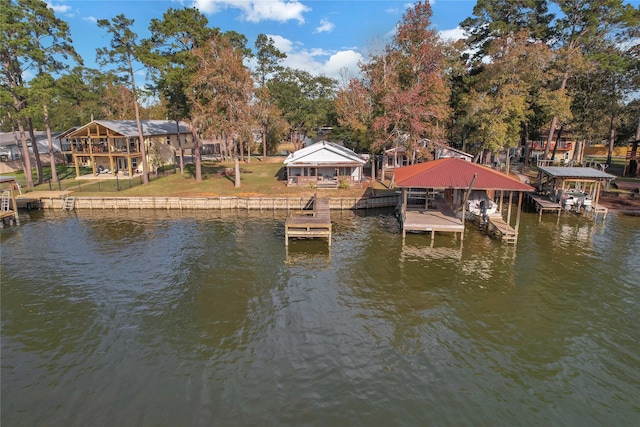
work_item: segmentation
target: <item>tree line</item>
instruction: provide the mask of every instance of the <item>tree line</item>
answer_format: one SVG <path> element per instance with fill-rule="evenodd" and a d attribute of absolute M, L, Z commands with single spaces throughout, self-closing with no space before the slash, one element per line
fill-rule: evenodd
<path fill-rule="evenodd" d="M 73 46 L 68 25 L 41 0 L 0 0 L 2 79 L 0 90 L 0 120 L 3 131 L 15 132 L 26 154 L 28 134 L 34 142 L 33 129 L 46 129 L 52 150 L 51 129 L 64 130 L 97 119 L 136 119 L 142 142 L 141 119 L 170 117 L 174 122 L 186 121 L 193 131 L 196 182 L 201 180 L 200 138 L 222 137 L 225 157 L 235 159 L 236 186 L 240 186 L 239 163 L 246 154 L 260 148 L 264 159 L 285 139 L 298 149 L 306 137 L 314 137 L 321 128 L 331 127 L 333 137 L 356 151 L 374 153 L 390 147 L 404 147 L 415 162 L 429 156 L 423 141 L 440 142 L 475 153 L 499 153 L 543 136 L 543 130 L 549 143 L 569 129 L 580 143 L 609 141 L 610 153 L 615 143 L 640 138 L 640 70 L 639 47 L 640 10 L 620 0 L 478 0 L 471 16 L 461 23 L 467 38 L 453 42 L 442 40 L 431 25 L 432 11 L 428 2 L 417 2 L 406 11 L 386 45 L 371 50 L 356 76 L 342 75 L 342 81 L 281 65 L 286 57 L 268 36 L 260 34 L 251 46 L 244 35 L 210 26 L 207 18 L 195 8 L 171 9 L 149 23 L 150 38 L 140 39 L 134 30 L 134 21 L 122 15 L 96 22 L 110 39 L 109 46 L 96 49 L 100 70 L 86 68 Z M 149 84 L 137 87 L 135 64 L 143 64 Z M 35 156 L 38 184 L 44 180 L 36 145 L 32 144 Z M 148 182 L 147 157 L 143 151 L 143 181 Z M 261 147 L 253 147 L 255 130 L 262 134 Z M 25 170 L 31 170 L 29 156 L 22 156 Z M 57 181 L 52 155 L 52 181 Z M 544 156 L 548 158 L 551 144 L 546 143 Z M 183 155 L 179 169 L 184 173 Z"/>

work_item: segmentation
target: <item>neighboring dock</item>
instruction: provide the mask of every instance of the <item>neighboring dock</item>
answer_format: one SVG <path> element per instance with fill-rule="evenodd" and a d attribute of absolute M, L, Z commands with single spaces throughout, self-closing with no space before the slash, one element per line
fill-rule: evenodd
<path fill-rule="evenodd" d="M 1 202 L 0 200 L 0 227 L 4 227 L 6 221 L 8 224 L 20 224 L 17 206 L 16 195 L 16 188 L 19 192 L 19 186 L 14 177 L 6 176 L 2 176 L 0 179 Z"/>
<path fill-rule="evenodd" d="M 536 211 L 539 212 L 539 222 L 541 221 L 542 215 L 544 211 L 551 212 L 556 212 L 559 217 L 562 209 L 560 203 L 553 202 L 546 197 L 538 195 L 534 192 L 527 192 L 526 194 L 532 203 L 535 207 Z"/>
<path fill-rule="evenodd" d="M 303 210 L 289 213 L 285 223 L 285 245 L 288 246 L 289 242 L 289 238 L 327 238 L 329 247 L 331 244 L 331 240 L 332 226 L 331 222 L 329 200 L 325 198 L 318 198 L 314 197 L 313 204 L 313 210 Z"/>
<path fill-rule="evenodd" d="M 539 222 L 541 221 L 543 212 L 550 212 L 555 213 L 556 211 L 559 218 L 564 207 L 558 202 L 554 202 L 548 199 L 547 197 L 539 195 L 533 192 L 528 192 L 527 195 L 531 203 L 539 214 Z M 591 211 L 587 213 L 587 214 L 592 216 L 593 220 L 597 220 L 599 215 L 602 215 L 602 219 L 605 220 L 609 209 L 597 203 L 592 206 Z"/>
<path fill-rule="evenodd" d="M 17 217 L 16 213 L 12 210 L 3 210 L 1 211 L 0 212 L 0 221 L 3 225 L 4 224 L 4 220 L 7 219 L 12 221 L 16 221 L 18 217 Z"/>

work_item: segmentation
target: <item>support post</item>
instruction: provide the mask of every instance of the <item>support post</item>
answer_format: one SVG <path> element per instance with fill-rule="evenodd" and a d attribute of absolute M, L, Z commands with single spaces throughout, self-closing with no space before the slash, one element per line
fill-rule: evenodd
<path fill-rule="evenodd" d="M 402 188 L 402 196 L 401 194 L 402 199 L 400 213 L 400 218 L 402 230 L 402 240 L 404 246 L 406 234 L 405 225 L 406 214 L 407 200 L 407 190 L 406 188 Z"/>
<path fill-rule="evenodd" d="M 466 209 L 466 206 L 470 192 L 472 189 L 474 184 L 477 177 L 477 173 L 474 173 L 474 175 L 467 190 L 463 199 L 462 208 L 462 220 L 463 230 L 461 233 L 461 242 L 464 238 L 465 218 Z"/>
<path fill-rule="evenodd" d="M 523 194 L 522 192 L 519 192 L 518 202 L 518 206 L 517 211 L 515 228 L 516 238 L 516 244 L 518 237 L 519 233 L 519 229 L 521 214 L 521 213 Z"/>
<path fill-rule="evenodd" d="M 506 220 L 508 227 L 510 224 L 511 210 L 513 194 L 513 191 L 510 191 L 509 194 L 509 203 L 507 215 L 507 220 Z"/>

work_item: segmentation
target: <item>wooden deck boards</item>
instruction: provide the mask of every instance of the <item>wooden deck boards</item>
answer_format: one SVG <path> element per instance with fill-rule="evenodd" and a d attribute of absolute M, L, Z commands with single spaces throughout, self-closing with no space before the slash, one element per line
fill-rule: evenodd
<path fill-rule="evenodd" d="M 0 211 L 0 219 L 8 218 L 11 217 L 15 217 L 15 213 L 13 210 L 10 210 L 6 211 Z"/>
<path fill-rule="evenodd" d="M 407 210 L 403 226 L 406 231 L 435 231 L 456 232 L 460 232 L 464 231 L 464 225 L 461 219 L 440 210 L 429 210 L 415 211 Z"/>
<path fill-rule="evenodd" d="M 431 232 L 431 238 L 432 244 L 435 236 L 435 232 L 443 232 L 464 233 L 464 225 L 461 219 L 456 217 L 454 213 L 446 205 L 438 205 L 438 210 L 408 210 L 404 213 L 404 217 L 401 219 L 403 242 L 407 231 L 416 231 Z"/>
<path fill-rule="evenodd" d="M 562 209 L 560 203 L 554 202 L 544 197 L 532 192 L 528 192 L 527 195 L 532 202 L 535 206 L 537 212 L 539 212 L 539 223 L 541 220 L 541 218 L 544 211 L 553 212 L 557 212 L 559 217 Z"/>
<path fill-rule="evenodd" d="M 332 228 L 330 215 L 329 200 L 325 198 L 314 199 L 314 210 L 291 212 L 285 222 L 285 245 L 288 246 L 289 238 L 327 238 L 329 246 L 331 246 L 331 234 Z"/>
<path fill-rule="evenodd" d="M 514 228 L 508 224 L 507 224 L 500 213 L 496 213 L 489 215 L 488 220 L 487 231 L 495 235 L 500 238 L 506 243 L 517 243 L 517 234 Z"/>

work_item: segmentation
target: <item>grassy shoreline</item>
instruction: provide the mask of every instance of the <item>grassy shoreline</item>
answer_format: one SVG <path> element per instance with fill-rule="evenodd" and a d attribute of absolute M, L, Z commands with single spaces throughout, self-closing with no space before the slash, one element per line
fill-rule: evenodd
<path fill-rule="evenodd" d="M 130 197 L 277 197 L 306 197 L 318 192 L 324 192 L 333 197 L 359 197 L 370 187 L 382 190 L 387 188 L 382 184 L 369 181 L 361 187 L 332 190 L 319 190 L 311 186 L 299 187 L 287 187 L 286 182 L 281 179 L 283 168 L 282 157 L 271 157 L 265 162 L 257 158 L 252 158 L 250 162 L 240 162 L 241 184 L 239 188 L 234 187 L 234 162 L 202 161 L 202 182 L 196 183 L 193 165 L 186 165 L 184 174 L 177 172 L 157 176 L 150 174 L 151 182 L 147 185 L 141 185 L 141 176 L 135 176 L 130 179 L 121 177 L 117 181 L 112 178 L 88 179 L 76 180 L 74 167 L 59 165 L 57 171 L 59 176 L 71 175 L 57 183 L 45 183 L 34 187 L 33 191 L 66 190 L 78 196 Z M 13 175 L 22 183 L 24 192 L 26 180 L 22 171 L 5 175 Z M 49 167 L 44 167 L 44 177 L 48 181 L 50 174 Z"/>

